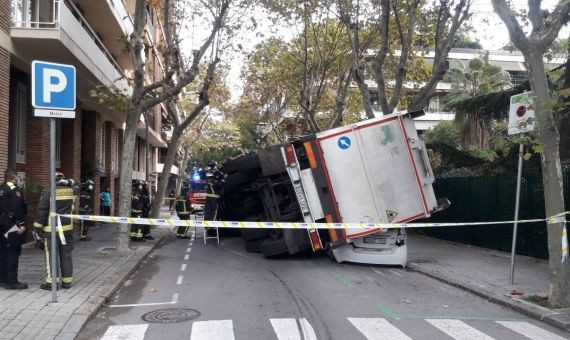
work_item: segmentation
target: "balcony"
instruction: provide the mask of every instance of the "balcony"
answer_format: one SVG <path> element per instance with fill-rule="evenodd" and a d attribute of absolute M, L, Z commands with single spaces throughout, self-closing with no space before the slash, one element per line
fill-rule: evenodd
<path fill-rule="evenodd" d="M 77 70 L 77 95 L 83 102 L 88 104 L 92 109 L 108 111 L 90 98 L 88 93 L 95 85 L 102 84 L 108 85 L 113 84 L 130 93 L 131 89 L 124 77 L 124 70 L 117 62 L 114 56 L 103 42 L 99 34 L 95 32 L 80 10 L 71 1 L 61 0 L 12 0 L 12 17 L 13 25 L 11 32 L 16 57 L 26 65 L 35 59 L 74 65 Z M 109 0 L 95 2 L 102 4 Z"/>

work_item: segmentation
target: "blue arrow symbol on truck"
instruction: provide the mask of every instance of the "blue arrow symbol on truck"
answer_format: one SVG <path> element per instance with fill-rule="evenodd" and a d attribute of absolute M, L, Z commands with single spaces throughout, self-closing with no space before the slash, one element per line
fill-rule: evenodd
<path fill-rule="evenodd" d="M 345 136 L 339 138 L 338 143 L 339 148 L 344 149 L 342 150 L 348 149 L 351 145 L 351 141 L 349 137 Z"/>

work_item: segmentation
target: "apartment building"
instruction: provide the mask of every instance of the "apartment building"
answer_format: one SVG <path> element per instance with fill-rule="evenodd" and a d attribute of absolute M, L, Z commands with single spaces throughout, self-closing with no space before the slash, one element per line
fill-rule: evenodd
<path fill-rule="evenodd" d="M 490 65 L 500 66 L 505 71 L 509 73 L 513 86 L 519 85 L 528 79 L 528 75 L 527 70 L 522 53 L 518 51 L 498 50 L 490 50 L 492 51 L 464 48 L 452 48 L 448 56 L 449 65 L 450 69 L 466 67 L 471 59 L 482 57 L 487 54 Z M 451 90 L 451 85 L 443 81 L 438 83 L 435 96 L 431 98 L 425 115 L 415 119 L 416 128 L 420 131 L 430 129 L 442 121 L 449 121 L 454 119 L 454 114 L 444 108 L 444 98 Z M 378 101 L 378 95 L 375 82 L 373 79 L 372 66 L 370 65 L 365 71 L 370 92 L 372 108 L 376 115 L 382 115 Z M 555 67 L 565 62 L 565 59 L 555 58 L 545 62 L 547 69 Z M 432 65 L 434 57 L 434 51 L 425 53 L 423 57 L 425 62 Z M 416 84 L 410 83 L 403 86 L 411 92 L 423 84 Z"/>
<path fill-rule="evenodd" d="M 125 77 L 132 73 L 132 58 L 125 48 L 126 39 L 133 30 L 132 16 L 136 0 L 0 0 L 0 172 L 8 167 L 16 169 L 25 180 L 29 200 L 37 199 L 33 192 L 40 188 L 47 189 L 50 181 L 49 164 L 49 119 L 34 117 L 31 105 L 30 72 L 33 59 L 75 65 L 77 72 L 77 106 L 75 119 L 59 119 L 57 125 L 57 167 L 68 177 L 78 180 L 93 179 L 95 183 L 95 197 L 107 186 L 117 203 L 119 178 L 125 113 L 114 110 L 106 103 L 93 98 L 90 93 L 96 86 L 113 84 L 130 94 L 132 90 Z M 166 143 L 161 135 L 162 122 L 166 119 L 166 110 L 160 105 L 145 113 L 139 124 L 135 154 L 134 177 L 156 184 L 156 173 L 160 148 L 166 148 Z M 157 50 L 158 43 L 163 39 L 158 13 L 149 5 L 146 29 L 146 59 L 148 67 L 147 82 L 161 78 L 162 58 Z M 94 200 L 96 213 L 99 209 L 98 199 Z"/>

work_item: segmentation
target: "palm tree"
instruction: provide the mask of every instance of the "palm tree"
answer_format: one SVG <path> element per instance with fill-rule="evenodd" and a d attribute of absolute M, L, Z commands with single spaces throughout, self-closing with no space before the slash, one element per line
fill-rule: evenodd
<path fill-rule="evenodd" d="M 451 85 L 451 92 L 445 97 L 444 101 L 446 106 L 450 106 L 463 100 L 489 93 L 504 90 L 512 86 L 510 79 L 510 75 L 499 66 L 491 65 L 489 62 L 488 53 L 484 57 L 471 59 L 466 65 L 462 64 L 458 67 L 450 69 L 443 80 Z M 493 121 L 486 117 L 480 117 L 474 112 L 471 113 L 459 110 L 455 116 L 455 123 L 460 127 L 461 137 L 461 145 L 463 150 L 467 150 L 470 146 L 474 146 L 480 149 L 484 149 L 488 148 L 492 130 Z"/>

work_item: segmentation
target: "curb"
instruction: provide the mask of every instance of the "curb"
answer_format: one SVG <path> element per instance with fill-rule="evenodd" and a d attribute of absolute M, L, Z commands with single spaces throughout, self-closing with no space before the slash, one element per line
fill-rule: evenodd
<path fill-rule="evenodd" d="M 119 274 L 111 278 L 76 309 L 69 321 L 65 325 L 56 338 L 57 339 L 65 339 L 69 338 L 73 339 L 81 330 L 84 326 L 120 287 L 137 269 L 141 261 L 147 257 L 164 239 L 169 233 L 164 233 L 155 239 L 157 240 L 149 247 L 135 250 L 136 254 L 125 264 Z"/>
<path fill-rule="evenodd" d="M 437 270 L 423 268 L 421 265 L 409 262 L 407 266 L 410 270 L 414 271 L 445 283 L 464 290 L 486 299 L 491 302 L 510 308 L 525 315 L 544 322 L 563 330 L 570 331 L 570 322 L 559 316 L 569 316 L 566 314 L 562 314 L 555 311 L 532 303 L 525 300 L 495 293 L 477 286 L 445 274 Z"/>

